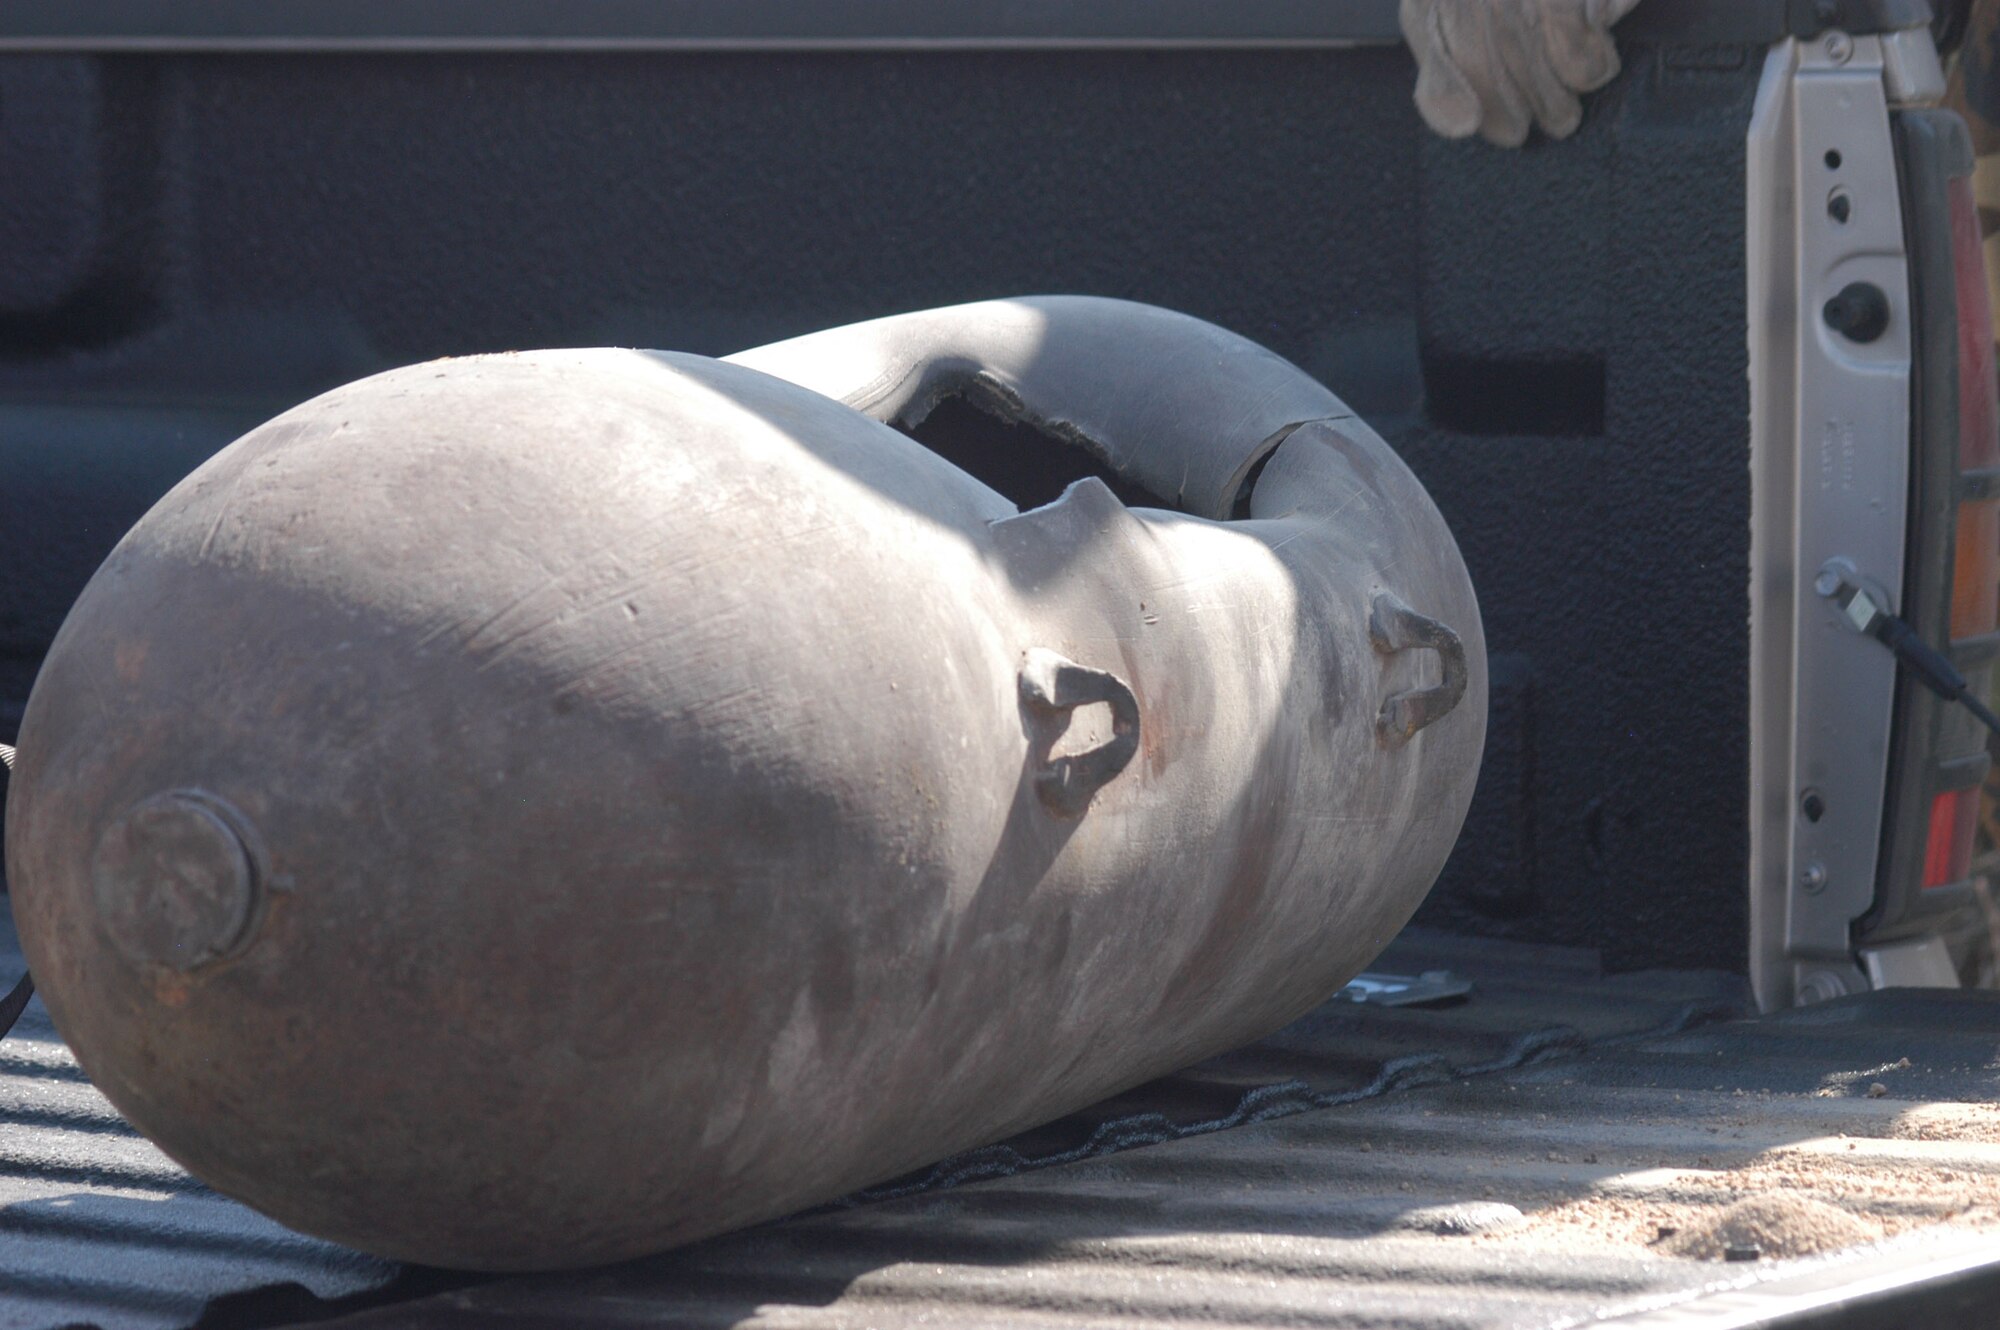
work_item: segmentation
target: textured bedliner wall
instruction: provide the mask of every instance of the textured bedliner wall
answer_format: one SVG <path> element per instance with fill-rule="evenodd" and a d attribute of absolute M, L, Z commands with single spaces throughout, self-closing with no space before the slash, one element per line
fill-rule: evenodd
<path fill-rule="evenodd" d="M 1486 767 L 1465 839 L 1422 918 L 1453 929 L 1602 947 L 1613 966 L 1744 964 L 1747 467 L 1742 146 L 1759 57 L 1726 48 L 1637 49 L 1574 141 L 1512 153 L 1427 138 L 1410 107 L 1408 58 L 1394 50 L 1057 54 L 15 57 L 0 60 L 0 731 L 11 732 L 40 655 L 98 558 L 161 491 L 208 453 L 275 409 L 367 372 L 440 355 L 558 345 L 631 344 L 716 353 L 877 314 L 1023 292 L 1076 291 L 1151 301 L 1222 323 L 1286 354 L 1344 394 L 1400 448 L 1446 511 L 1479 588 L 1494 660 L 1494 714 Z"/>

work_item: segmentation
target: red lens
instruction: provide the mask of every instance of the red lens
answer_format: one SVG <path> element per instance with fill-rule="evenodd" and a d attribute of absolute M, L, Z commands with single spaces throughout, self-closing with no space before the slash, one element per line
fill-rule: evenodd
<path fill-rule="evenodd" d="M 1931 807 L 1922 886 L 1927 889 L 1963 881 L 1970 876 L 1970 863 L 1977 818 L 1980 791 L 1976 787 L 1942 793 L 1935 797 Z"/>

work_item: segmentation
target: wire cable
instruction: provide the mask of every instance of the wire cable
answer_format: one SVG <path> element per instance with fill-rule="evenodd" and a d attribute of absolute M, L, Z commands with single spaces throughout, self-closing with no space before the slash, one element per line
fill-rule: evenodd
<path fill-rule="evenodd" d="M 1945 654 L 1925 642 L 1911 623 L 1889 612 L 1867 589 L 1847 578 L 1833 574 L 1822 593 L 1834 601 L 1852 626 L 1886 646 L 1919 683 L 1945 700 L 1960 703 L 1993 733 L 2000 734 L 2000 719 L 1972 689 Z"/>

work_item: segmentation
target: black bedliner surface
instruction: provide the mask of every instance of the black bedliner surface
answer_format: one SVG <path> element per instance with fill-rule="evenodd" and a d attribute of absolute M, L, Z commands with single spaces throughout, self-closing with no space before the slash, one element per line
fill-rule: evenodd
<path fill-rule="evenodd" d="M 1785 1288 L 1803 1278 L 1967 1260 L 1962 1237 L 1933 1227 L 1963 1192 L 1975 1224 L 1989 1184 L 2000 1189 L 2000 998 L 1976 994 L 1889 993 L 1748 1021 L 1740 979 L 1692 970 L 1604 976 L 1587 953 L 1414 934 L 1403 937 L 1377 968 L 1406 973 L 1445 969 L 1475 982 L 1467 1001 L 1434 1008 L 1381 1008 L 1338 999 L 1269 1039 L 1051 1125 L 813 1213 L 647 1261 L 578 1274 L 495 1280 L 403 1269 L 289 1233 L 205 1189 L 128 1130 L 78 1072 L 37 1003 L 20 1033 L 0 1046 L 0 1327 L 278 1326 L 344 1313 L 357 1326 L 668 1324 L 1126 1324 L 1199 1319 L 1213 1323 L 1515 1327 L 1564 1325 L 1735 1291 Z M 1847 1256 L 1727 1265 L 1675 1257 L 1612 1232 L 1593 1205 L 1649 1207 L 1681 1217 L 1782 1174 L 1796 1190 L 1826 1184 L 1877 1206 L 1911 1232 Z M 1829 1156 L 1843 1170 L 1830 1183 L 1794 1166 Z M 7 933 L 0 975 L 16 963 Z"/>
<path fill-rule="evenodd" d="M 2000 1109 L 2000 995 L 1888 991 L 1770 1017 L 1717 1019 L 1732 981 L 1682 972 L 1606 978 L 1552 955 L 1485 946 L 1453 958 L 1482 981 L 1474 999 L 1452 1011 L 1383 1013 L 1330 1006 L 1264 1045 L 1144 1092 L 1162 1104 L 1257 1061 L 1331 1088 L 1330 1062 L 1398 1031 L 1412 1050 L 1425 1029 L 1436 1060 L 1385 1093 L 1053 1167 L 806 1216 L 609 1270 L 497 1281 L 342 1319 L 353 1330 L 649 1324 L 832 1327 L 943 1325 L 1284 1325 L 1506 1330 L 1612 1323 L 1633 1327 L 1988 1327 L 2000 1288 Z M 1838 1208 L 1864 1231 L 1860 1245 L 1816 1249 L 1810 1224 L 1723 1260 L 1676 1254 L 1677 1239 L 1702 1237 L 1746 1202 L 1775 1197 L 1785 1206 Z M 1413 942 L 1398 957 L 1435 961 Z"/>

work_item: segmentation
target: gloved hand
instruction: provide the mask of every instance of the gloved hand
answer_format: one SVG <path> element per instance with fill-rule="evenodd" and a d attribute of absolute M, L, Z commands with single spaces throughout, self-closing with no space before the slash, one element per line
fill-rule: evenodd
<path fill-rule="evenodd" d="M 1553 138 L 1567 137 L 1582 120 L 1578 94 L 1600 88 L 1616 75 L 1621 65 L 1609 31 L 1639 0 L 1400 0 L 1399 23 L 1420 67 L 1414 101 L 1427 124 L 1439 134 L 1456 139 L 1476 132 L 1500 147 L 1519 147 L 1526 139 L 1532 121 Z"/>

